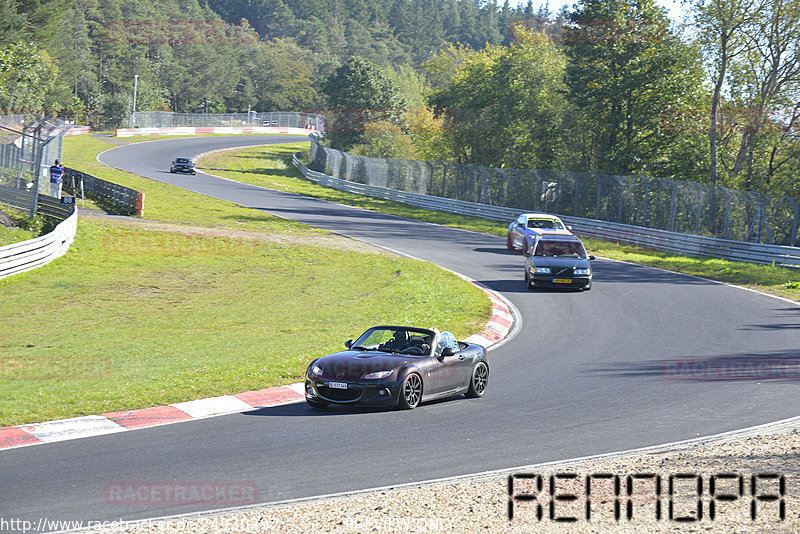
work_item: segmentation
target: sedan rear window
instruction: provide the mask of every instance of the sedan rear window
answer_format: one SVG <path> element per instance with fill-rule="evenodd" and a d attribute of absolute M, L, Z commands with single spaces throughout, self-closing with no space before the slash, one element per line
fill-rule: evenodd
<path fill-rule="evenodd" d="M 576 241 L 540 241 L 536 246 L 534 253 L 535 256 L 570 256 L 585 257 L 586 253 L 581 243 Z"/>

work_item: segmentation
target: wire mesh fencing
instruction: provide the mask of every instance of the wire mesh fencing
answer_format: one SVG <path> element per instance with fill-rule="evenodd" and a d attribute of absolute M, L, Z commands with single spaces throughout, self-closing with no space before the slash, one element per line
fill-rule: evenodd
<path fill-rule="evenodd" d="M 150 128 L 195 127 L 284 127 L 313 129 L 318 131 L 323 129 L 323 123 L 322 116 L 314 113 L 296 112 L 259 112 L 220 114 L 204 114 L 180 113 L 156 111 L 138 111 L 131 114 L 129 121 L 129 127 Z"/>
<path fill-rule="evenodd" d="M 444 162 L 425 162 L 402 159 L 381 159 L 356 156 L 322 146 L 318 137 L 313 137 L 310 155 L 315 169 L 329 175 L 355 182 L 471 202 L 517 209 L 521 212 L 538 211 L 728 240 L 790 246 L 797 246 L 800 199 L 765 195 L 750 191 L 739 191 L 720 186 L 638 175 L 607 175 L 598 173 L 533 169 L 500 169 Z"/>
<path fill-rule="evenodd" d="M 31 218 L 35 211 L 39 194 L 49 194 L 49 168 L 56 159 L 62 160 L 63 137 L 72 126 L 58 119 L 52 118 L 34 118 L 20 115 L 0 117 L 0 185 L 34 192 L 33 201 L 30 211 Z"/>

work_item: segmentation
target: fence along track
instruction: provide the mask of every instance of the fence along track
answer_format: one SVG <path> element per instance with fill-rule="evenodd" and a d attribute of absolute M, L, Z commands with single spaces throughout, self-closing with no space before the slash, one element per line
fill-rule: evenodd
<path fill-rule="evenodd" d="M 691 235 L 605 221 L 566 216 L 560 216 L 566 223 L 571 225 L 576 234 L 638 245 L 658 250 L 693 255 L 710 256 L 738 261 L 794 267 L 800 267 L 800 248 L 794 247 L 743 242 Z M 385 187 L 353 182 L 308 169 L 295 155 L 292 161 L 303 175 L 319 184 L 355 194 L 372 196 L 433 210 L 479 217 L 511 223 L 523 210 L 403 191 Z"/>
<path fill-rule="evenodd" d="M 0 278 L 27 271 L 46 264 L 65 254 L 75 237 L 77 226 L 77 211 L 74 206 L 62 206 L 57 199 L 40 194 L 38 201 L 39 207 L 38 211 L 48 217 L 62 221 L 50 233 L 33 239 L 0 247 Z M 28 208 L 32 201 L 33 193 L 27 192 L 4 186 L 0 186 L 0 202 L 23 210 Z"/>

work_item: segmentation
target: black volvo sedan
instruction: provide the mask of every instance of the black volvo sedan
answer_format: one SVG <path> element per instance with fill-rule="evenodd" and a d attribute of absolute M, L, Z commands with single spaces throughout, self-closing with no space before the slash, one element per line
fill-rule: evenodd
<path fill-rule="evenodd" d="M 533 240 L 525 253 L 525 281 L 528 288 L 533 289 L 541 287 L 573 288 L 587 290 L 591 289 L 592 279 L 592 272 L 590 260 L 594 260 L 595 256 L 587 256 L 585 249 L 579 238 L 573 235 L 540 235 Z"/>
<path fill-rule="evenodd" d="M 315 359 L 308 367 L 305 377 L 305 398 L 310 407 L 321 408 L 331 404 L 355 404 L 379 406 L 393 406 L 413 410 L 420 402 L 462 394 L 474 398 L 483 396 L 487 383 L 489 371 L 486 349 L 480 345 L 457 341 L 452 333 L 406 326 L 376 326 L 369 329 L 355 341 L 349 340 L 345 343 L 347 350 Z"/>

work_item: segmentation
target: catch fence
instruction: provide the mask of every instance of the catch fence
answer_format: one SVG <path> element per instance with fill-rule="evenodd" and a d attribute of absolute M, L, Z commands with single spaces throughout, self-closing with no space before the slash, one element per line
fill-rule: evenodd
<path fill-rule="evenodd" d="M 181 113 L 154 111 L 138 111 L 130 115 L 129 126 L 133 128 L 162 128 L 185 127 L 280 127 L 311 129 L 319 131 L 323 129 L 323 119 L 321 115 L 315 113 L 295 112 L 257 112 L 222 114 L 203 114 Z"/>
<path fill-rule="evenodd" d="M 31 204 L 28 208 L 30 217 L 34 217 L 39 194 L 49 194 L 49 168 L 56 159 L 61 159 L 64 136 L 72 126 L 58 119 L 52 118 L 33 118 L 21 115 L 0 117 L 0 185 L 34 193 L 31 197 Z"/>
<path fill-rule="evenodd" d="M 501 169 L 439 161 L 431 162 L 400 159 L 384 159 L 356 156 L 322 146 L 317 136 L 312 136 L 311 156 L 313 169 L 329 175 L 358 183 L 486 205 L 511 208 L 517 212 L 542 212 L 725 240 L 788 246 L 797 246 L 800 199 L 765 195 L 750 191 L 739 191 L 720 186 L 638 175 L 606 175 L 601 173 L 527 169 Z"/>

